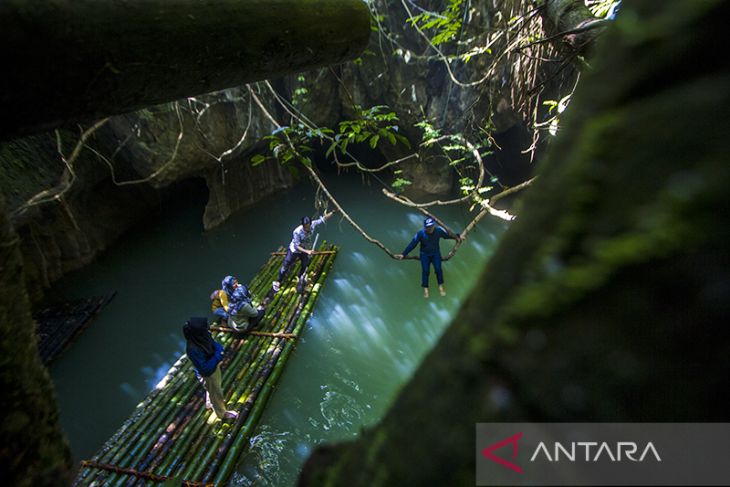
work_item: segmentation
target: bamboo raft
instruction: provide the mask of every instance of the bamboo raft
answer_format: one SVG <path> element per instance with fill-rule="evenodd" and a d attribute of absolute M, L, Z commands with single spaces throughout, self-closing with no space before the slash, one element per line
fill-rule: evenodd
<path fill-rule="evenodd" d="M 108 486 L 158 485 L 173 478 L 174 485 L 198 486 L 209 485 L 225 485 L 246 448 L 268 400 L 303 329 L 336 256 L 337 247 L 323 244 L 313 256 L 307 271 L 308 282 L 300 295 L 295 285 L 298 266 L 293 266 L 288 277 L 277 294 L 271 293 L 271 283 L 276 277 L 283 259 L 281 255 L 272 255 L 249 284 L 252 295 L 269 300 L 263 320 L 255 330 L 242 336 L 226 328 L 212 327 L 213 338 L 224 346 L 225 351 L 222 363 L 223 389 L 229 408 L 239 412 L 238 419 L 221 421 L 205 405 L 205 394 L 186 355 L 179 359 L 155 388 L 138 406 L 117 432 L 107 441 L 91 460 L 83 461 L 73 485 Z"/>
<path fill-rule="evenodd" d="M 33 318 L 37 322 L 38 348 L 39 354 L 44 364 L 48 365 L 62 354 L 71 344 L 86 328 L 101 309 L 112 300 L 116 292 L 107 295 L 67 301 L 47 306 L 34 313 Z"/>

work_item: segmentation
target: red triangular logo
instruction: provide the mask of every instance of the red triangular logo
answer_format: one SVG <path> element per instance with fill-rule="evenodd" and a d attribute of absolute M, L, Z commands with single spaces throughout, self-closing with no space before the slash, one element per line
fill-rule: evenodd
<path fill-rule="evenodd" d="M 513 445 L 512 461 L 516 460 L 518 449 L 518 442 L 524 433 L 520 432 L 515 435 L 494 444 L 482 450 L 482 455 L 487 458 L 503 466 L 519 473 L 523 473 L 523 469 L 517 465 L 494 455 L 492 452 L 509 444 Z"/>

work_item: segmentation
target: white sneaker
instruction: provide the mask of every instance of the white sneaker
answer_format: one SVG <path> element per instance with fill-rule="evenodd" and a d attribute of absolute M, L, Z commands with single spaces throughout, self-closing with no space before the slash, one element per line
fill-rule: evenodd
<path fill-rule="evenodd" d="M 234 419 L 238 418 L 238 412 L 231 410 L 229 410 L 224 413 L 224 419 Z"/>
<path fill-rule="evenodd" d="M 273 281 L 272 286 L 272 288 L 274 292 L 278 292 L 280 288 L 280 284 L 279 281 Z"/>

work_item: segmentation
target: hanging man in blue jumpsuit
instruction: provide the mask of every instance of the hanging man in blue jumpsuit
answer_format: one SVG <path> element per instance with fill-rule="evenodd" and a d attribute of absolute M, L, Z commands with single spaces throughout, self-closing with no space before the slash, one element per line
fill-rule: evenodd
<path fill-rule="evenodd" d="M 452 234 L 448 232 L 441 227 L 436 225 L 434 219 L 429 217 L 424 220 L 424 228 L 418 231 L 403 253 L 395 256 L 399 260 L 405 258 L 420 242 L 420 258 L 422 269 L 422 286 L 424 290 L 424 297 L 429 298 L 429 285 L 430 265 L 433 264 L 441 296 L 445 296 L 444 281 L 442 267 L 442 259 L 440 251 L 439 241 L 441 238 L 457 240 L 462 240 L 459 234 Z"/>

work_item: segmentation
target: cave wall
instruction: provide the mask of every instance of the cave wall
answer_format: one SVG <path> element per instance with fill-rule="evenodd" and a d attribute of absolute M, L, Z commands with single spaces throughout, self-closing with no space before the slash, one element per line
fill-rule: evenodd
<path fill-rule="evenodd" d="M 25 260 L 25 276 L 29 294 L 33 300 L 39 299 L 50 285 L 68 272 L 86 265 L 137 222 L 155 213 L 161 200 L 167 197 L 176 182 L 197 178 L 205 179 L 209 194 L 203 224 L 205 228 L 211 228 L 223 222 L 232 214 L 279 190 L 294 185 L 294 178 L 288 170 L 274 163 L 251 167 L 249 158 L 259 139 L 271 131 L 266 119 L 251 115 L 247 91 L 244 87 L 205 97 L 199 102 L 188 101 L 154 107 L 130 114 L 114 117 L 90 136 L 74 163 L 73 183 L 60 199 L 32 206 L 21 211 L 23 204 L 35 194 L 57 185 L 62 178 L 64 167 L 60 152 L 68 159 L 76 146 L 79 131 L 68 128 L 55 133 L 43 134 L 0 143 L 0 190 L 6 195 L 13 224 L 20 239 L 20 248 Z M 239 143 L 245 131 L 247 136 L 237 149 L 224 157 L 219 157 Z"/>

